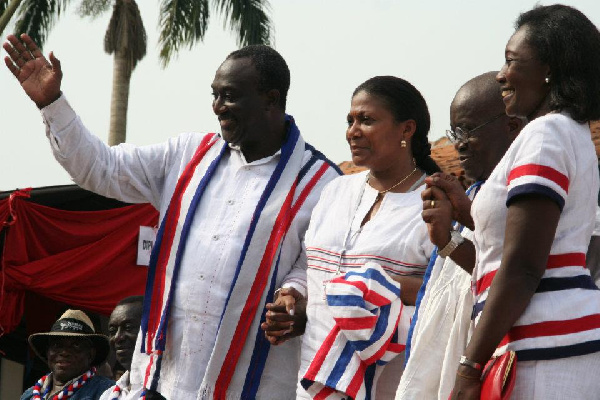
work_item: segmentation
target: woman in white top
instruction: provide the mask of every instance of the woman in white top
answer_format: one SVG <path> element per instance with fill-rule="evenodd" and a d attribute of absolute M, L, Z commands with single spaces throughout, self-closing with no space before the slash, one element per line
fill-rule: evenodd
<path fill-rule="evenodd" d="M 508 116 L 528 117 L 529 122 L 508 150 L 474 200 L 471 211 L 475 227 L 474 240 L 476 255 L 473 283 L 475 302 L 473 316 L 475 327 L 471 340 L 460 362 L 452 399 L 479 399 L 481 367 L 494 355 L 500 355 L 510 350 L 515 351 L 517 358 L 516 380 L 511 399 L 590 399 L 600 397 L 600 381 L 596 377 L 600 364 L 600 294 L 585 266 L 585 253 L 592 233 L 599 185 L 597 159 L 590 136 L 589 121 L 600 119 L 600 32 L 581 12 L 567 6 L 555 5 L 535 8 L 518 17 L 515 32 L 508 42 L 505 52 L 505 64 L 497 76 Z"/>
<path fill-rule="evenodd" d="M 400 298 L 404 305 L 413 306 L 433 247 L 428 238 L 426 226 L 421 218 L 422 206 L 420 195 L 426 175 L 440 170 L 430 156 L 430 147 L 427 137 L 430 121 L 427 105 L 419 91 L 404 79 L 388 76 L 370 78 L 355 90 L 347 118 L 348 126 L 346 135 L 355 165 L 367 167 L 368 171 L 335 179 L 325 188 L 315 209 L 305 238 L 308 260 L 308 301 L 306 309 L 308 320 L 303 340 L 300 379 L 304 375 L 319 348 L 335 324 L 325 297 L 325 284 L 336 277 L 363 266 L 370 261 L 379 264 L 387 274 L 401 286 Z M 380 373 L 367 369 L 365 381 L 369 394 L 381 399 L 393 398 L 402 372 L 403 357 L 395 357 Z M 400 344 L 404 342 L 413 307 L 404 307 L 398 327 Z M 298 398 L 311 398 L 300 384 L 297 393 Z M 338 388 L 329 398 L 344 398 Z M 334 388 L 338 380 L 332 375 L 328 381 Z M 279 303 L 292 296 L 280 296 Z M 273 307 L 267 318 L 274 318 Z M 288 294 L 291 290 L 283 289 L 282 294 Z"/>

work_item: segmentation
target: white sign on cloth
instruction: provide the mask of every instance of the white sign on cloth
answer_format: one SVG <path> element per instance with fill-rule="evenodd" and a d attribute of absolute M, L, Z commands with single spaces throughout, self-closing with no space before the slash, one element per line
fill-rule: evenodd
<path fill-rule="evenodd" d="M 144 226 L 140 226 L 140 230 L 138 240 L 137 265 L 144 266 L 149 266 L 151 252 L 156 238 L 156 230 L 152 227 Z"/>

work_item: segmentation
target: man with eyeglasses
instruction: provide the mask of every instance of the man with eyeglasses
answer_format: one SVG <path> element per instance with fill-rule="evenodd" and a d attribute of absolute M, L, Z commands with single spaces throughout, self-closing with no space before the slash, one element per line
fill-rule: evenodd
<path fill-rule="evenodd" d="M 456 94 L 450 108 L 451 129 L 446 131 L 447 136 L 458 152 L 460 164 L 467 178 L 475 182 L 466 194 L 456 177 L 445 174 L 436 174 L 426 179 L 429 186 L 423 193 L 423 219 L 427 222 L 431 240 L 438 248 L 432 257 L 417 302 L 418 309 L 413 318 L 407 349 L 407 363 L 395 399 L 448 399 L 461 361 L 461 356 L 468 342 L 473 299 L 470 289 L 475 250 L 471 241 L 474 225 L 470 215 L 470 205 L 480 186 L 488 177 L 525 124 L 521 119 L 506 116 L 499 86 L 495 79 L 497 72 L 488 72 L 472 79 L 463 85 Z"/>

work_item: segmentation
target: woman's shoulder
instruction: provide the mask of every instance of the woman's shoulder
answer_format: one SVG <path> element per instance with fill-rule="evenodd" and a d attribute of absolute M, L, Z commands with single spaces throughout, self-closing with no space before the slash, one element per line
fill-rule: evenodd
<path fill-rule="evenodd" d="M 527 124 L 519 136 L 527 137 L 527 132 L 531 135 L 539 134 L 543 134 L 547 136 L 554 137 L 559 140 L 561 139 L 568 140 L 569 137 L 574 134 L 578 135 L 582 133 L 589 133 L 589 125 L 586 123 L 580 123 L 572 119 L 568 113 L 564 112 L 553 112 L 537 118 Z"/>

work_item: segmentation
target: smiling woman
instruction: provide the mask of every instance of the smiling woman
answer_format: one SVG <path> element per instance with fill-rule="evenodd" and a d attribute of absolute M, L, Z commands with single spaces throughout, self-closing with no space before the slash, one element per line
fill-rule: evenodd
<path fill-rule="evenodd" d="M 595 373 L 600 367 L 600 292 L 593 282 L 586 267 L 585 255 L 593 228 L 599 184 L 597 159 L 590 134 L 589 121 L 600 118 L 600 33 L 587 17 L 573 7 L 555 5 L 537 7 L 518 17 L 515 32 L 506 45 L 504 65 L 497 76 L 508 116 L 527 117 L 530 122 L 521 132 L 492 173 L 473 203 L 471 211 L 475 227 L 474 244 L 477 251 L 477 261 L 473 274 L 475 298 L 473 317 L 475 328 L 470 342 L 460 362 L 452 399 L 477 399 L 486 397 L 481 391 L 481 367 L 492 357 L 515 351 L 518 364 L 512 399 L 572 398 L 577 399 L 599 398 L 600 384 Z"/>
<path fill-rule="evenodd" d="M 307 260 L 308 300 L 306 311 L 308 319 L 302 350 L 301 382 L 297 391 L 297 398 L 306 399 L 331 394 L 343 397 L 393 399 L 403 368 L 402 352 L 417 293 L 433 247 L 427 236 L 427 229 L 421 217 L 422 206 L 421 193 L 425 187 L 423 181 L 427 175 L 440 170 L 429 156 L 430 150 L 427 138 L 430 123 L 427 104 L 418 90 L 404 79 L 390 76 L 378 76 L 365 81 L 354 92 L 347 118 L 346 138 L 355 164 L 370 169 L 361 173 L 339 177 L 326 186 L 312 215 L 305 239 Z M 386 334 L 379 344 L 378 330 L 368 329 L 369 318 L 361 319 L 362 337 L 346 325 L 339 314 L 355 296 L 342 296 L 333 292 L 353 279 L 362 279 L 359 285 L 383 285 L 396 293 L 388 298 L 390 304 L 382 305 L 382 315 L 376 326 L 386 326 Z M 377 312 L 367 299 L 367 314 L 372 317 Z M 368 342 L 370 351 L 353 351 L 354 346 L 365 347 Z M 378 349 L 376 357 L 364 356 L 374 348 Z M 278 302 L 294 301 L 286 296 L 280 296 Z"/>

